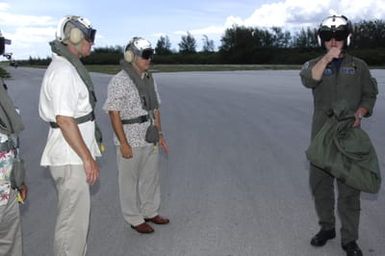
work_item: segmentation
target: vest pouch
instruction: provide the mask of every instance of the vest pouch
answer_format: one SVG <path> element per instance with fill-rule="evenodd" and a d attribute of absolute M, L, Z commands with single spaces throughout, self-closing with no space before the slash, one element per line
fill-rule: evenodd
<path fill-rule="evenodd" d="M 154 125 L 150 125 L 147 130 L 146 133 L 145 138 L 146 142 L 150 143 L 154 143 L 155 144 L 159 142 L 159 133 L 158 128 Z"/>
<path fill-rule="evenodd" d="M 24 182 L 25 178 L 25 172 L 26 172 L 24 164 L 24 160 L 18 157 L 16 157 L 13 161 L 13 163 L 10 178 L 11 183 L 11 187 L 14 189 L 19 189 Z"/>

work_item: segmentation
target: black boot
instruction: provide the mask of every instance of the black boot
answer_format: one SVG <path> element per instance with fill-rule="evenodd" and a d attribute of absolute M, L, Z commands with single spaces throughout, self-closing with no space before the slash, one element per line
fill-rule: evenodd
<path fill-rule="evenodd" d="M 335 238 L 336 235 L 335 230 L 336 229 L 325 230 L 321 229 L 316 235 L 312 237 L 311 241 L 311 245 L 313 246 L 320 247 L 325 245 L 328 240 Z"/>
<path fill-rule="evenodd" d="M 355 241 L 353 241 L 341 246 L 345 252 L 346 250 L 346 255 L 349 256 L 363 256 L 361 249 L 359 247 Z"/>

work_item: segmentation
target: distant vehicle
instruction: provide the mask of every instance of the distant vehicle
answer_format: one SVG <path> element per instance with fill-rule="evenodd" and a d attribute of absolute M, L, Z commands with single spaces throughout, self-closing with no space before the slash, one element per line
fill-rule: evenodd
<path fill-rule="evenodd" d="M 10 66 L 12 66 L 16 68 L 18 67 L 18 63 L 14 60 L 10 60 Z"/>

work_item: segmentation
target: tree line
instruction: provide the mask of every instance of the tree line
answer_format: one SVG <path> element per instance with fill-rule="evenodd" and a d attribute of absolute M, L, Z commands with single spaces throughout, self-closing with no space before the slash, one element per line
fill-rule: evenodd
<path fill-rule="evenodd" d="M 213 40 L 210 40 L 206 34 L 202 39 L 202 48 L 198 51 L 196 38 L 188 31 L 185 35 L 181 36 L 181 40 L 178 44 L 178 51 L 174 50 L 168 36 L 160 36 L 155 45 L 155 55 L 152 61 L 157 64 L 301 64 L 310 58 L 315 57 L 321 54 L 324 50 L 318 45 L 317 36 L 317 28 L 304 28 L 293 34 L 289 31 L 285 31 L 279 27 L 263 28 L 239 26 L 234 25 L 226 30 L 220 40 L 220 45 L 216 48 Z M 352 41 L 349 51 L 353 54 L 366 60 L 369 65 L 374 65 L 381 66 L 385 65 L 385 22 L 381 20 L 364 21 L 364 20 L 353 24 L 353 30 Z M 109 47 L 95 48 L 93 54 L 83 60 L 85 64 L 118 64 L 122 56 L 123 48 L 120 46 L 111 46 Z M 32 65 L 36 64 L 45 65 L 51 62 L 49 58 L 43 59 L 30 57 L 27 63 Z"/>

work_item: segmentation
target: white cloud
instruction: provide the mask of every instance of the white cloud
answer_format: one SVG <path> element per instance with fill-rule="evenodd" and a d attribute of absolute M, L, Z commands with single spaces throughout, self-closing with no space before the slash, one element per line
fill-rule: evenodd
<path fill-rule="evenodd" d="M 223 25 L 211 26 L 188 30 L 195 37 L 199 37 L 206 35 L 218 41 L 226 29 L 234 25 L 250 27 L 270 28 L 274 26 L 282 27 L 284 30 L 288 30 L 293 32 L 297 31 L 301 28 L 318 26 L 322 19 L 329 15 L 336 14 L 343 14 L 353 21 L 380 19 L 385 19 L 385 7 L 384 0 L 368 0 L 364 1 L 360 0 L 283 0 L 272 3 L 260 5 L 249 17 L 228 16 Z M 186 31 L 175 31 L 173 35 L 186 35 Z"/>
<path fill-rule="evenodd" d="M 239 17 L 229 16 L 226 20 L 224 26 L 225 28 L 230 27 L 234 25 L 244 26 L 242 25 L 244 25 L 244 21 Z"/>
<path fill-rule="evenodd" d="M 7 12 L 5 12 L 0 9 L 0 22 L 1 24 L 9 27 L 30 26 L 43 26 L 52 25 L 58 23 L 52 17 L 46 16 L 42 16 L 20 15 Z"/>
<path fill-rule="evenodd" d="M 151 36 L 159 38 L 159 37 L 163 36 L 163 37 L 167 35 L 166 33 L 158 32 L 157 33 L 153 33 Z"/>
<path fill-rule="evenodd" d="M 204 13 L 196 9 L 189 10 L 188 8 L 176 13 L 182 13 L 184 17 L 193 17 L 184 23 L 182 18 L 180 25 L 187 29 L 170 33 L 151 33 L 149 40 L 157 41 L 160 36 L 168 35 L 173 47 L 176 47 L 181 38 L 188 31 L 196 38 L 198 45 L 201 41 L 200 39 L 204 34 L 219 45 L 220 38 L 226 29 L 236 25 L 266 28 L 277 26 L 293 32 L 303 27 L 316 27 L 324 17 L 330 14 L 343 14 L 354 21 L 380 19 L 385 20 L 385 0 L 270 0 L 270 3 L 257 6 L 249 6 L 251 13 L 248 17 L 243 17 L 231 15 L 237 6 L 247 4 L 242 1 L 231 0 L 222 2 L 222 6 L 218 7 L 213 3 L 214 9 L 206 8 Z M 7 46 L 7 50 L 13 51 L 16 58 L 27 58 L 31 55 L 43 57 L 50 55 L 48 42 L 53 40 L 58 19 L 56 16 L 39 15 L 24 15 L 16 13 L 16 9 L 13 2 L 5 3 L 0 3 L 0 29 L 6 37 L 12 39 L 12 46 Z M 99 30 L 96 47 L 116 44 L 116 38 L 100 36 Z M 52 6 L 59 10 L 73 10 L 68 6 L 59 6 L 67 2 L 58 3 L 51 1 Z M 229 16 L 218 22 L 215 16 L 226 11 Z M 198 19 L 203 26 L 193 26 L 194 22 L 193 18 Z M 160 29 L 155 32 L 163 31 L 167 26 L 156 27 L 156 23 L 153 29 Z M 48 15 L 53 15 L 52 10 L 45 6 L 50 10 Z M 103 22 L 103 27 L 107 26 L 107 22 Z"/>
<path fill-rule="evenodd" d="M 13 13 L 8 10 L 12 10 L 11 5 L 4 3 L 0 3 L 0 19 L 1 29 L 4 35 L 12 40 L 12 45 L 7 46 L 7 51 L 13 51 L 15 58 L 27 58 L 30 56 L 38 56 L 44 53 L 43 57 L 48 56 L 49 51 L 48 42 L 54 39 L 57 21 L 53 18 L 49 16 L 44 16 L 22 15 Z"/>
<path fill-rule="evenodd" d="M 0 11 L 7 11 L 10 7 L 8 3 L 0 3 Z"/>
<path fill-rule="evenodd" d="M 55 34 L 56 28 L 52 27 L 21 27 L 16 29 L 15 33 L 11 35 L 14 41 L 21 42 L 27 42 L 31 43 L 46 42 L 49 40 L 53 40 Z"/>
<path fill-rule="evenodd" d="M 196 29 L 189 31 L 194 35 L 200 35 L 204 34 L 213 35 L 223 34 L 225 30 L 235 25 L 251 27 L 256 27 L 269 28 L 273 26 L 277 26 L 289 30 L 296 30 L 300 28 L 311 26 L 317 26 L 325 16 L 333 14 L 343 14 L 353 21 L 380 19 L 385 19 L 385 5 L 383 0 L 368 0 L 364 1 L 360 0 L 284 0 L 276 2 L 262 5 L 255 10 L 250 16 L 245 18 L 233 16 L 227 18 L 222 26 L 212 26 Z M 180 30 L 175 33 L 182 33 Z"/>
<path fill-rule="evenodd" d="M 366 20 L 371 19 L 384 19 L 385 13 L 385 4 L 383 0 L 374 0 L 358 1 L 354 1 L 354 2 L 345 0 L 341 0 L 340 5 L 341 9 L 344 10 L 344 14 L 348 17 L 351 17 L 355 19 L 362 19 Z"/>
<path fill-rule="evenodd" d="M 288 19 L 290 14 L 287 10 L 286 4 L 282 2 L 277 3 L 269 4 L 262 5 L 259 9 L 255 10 L 253 14 L 248 18 L 244 20 L 242 25 L 249 26 L 257 26 L 266 27 L 277 26 L 281 27 L 285 25 L 285 23 Z"/>
<path fill-rule="evenodd" d="M 188 32 L 189 32 L 193 35 L 198 34 L 198 35 L 211 34 L 221 34 L 223 31 L 223 26 L 211 26 L 200 29 L 196 29 L 190 30 Z M 179 35 L 185 35 L 187 34 L 187 31 L 176 31 L 175 30 L 174 34 Z"/>

